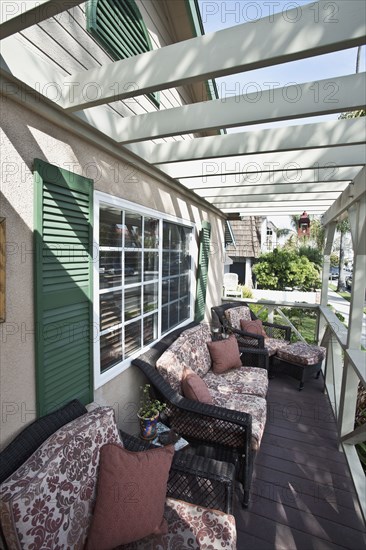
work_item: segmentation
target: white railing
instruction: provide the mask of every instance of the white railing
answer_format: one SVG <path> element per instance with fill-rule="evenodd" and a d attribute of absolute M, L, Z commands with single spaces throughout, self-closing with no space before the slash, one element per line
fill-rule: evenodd
<path fill-rule="evenodd" d="M 358 387 L 360 382 L 366 388 L 366 353 L 358 349 L 347 349 L 347 328 L 329 308 L 315 304 L 292 302 L 276 302 L 269 300 L 261 300 L 245 299 L 235 301 L 241 301 L 262 306 L 260 311 L 267 310 L 269 322 L 273 322 L 275 311 L 281 316 L 285 324 L 290 325 L 297 337 L 304 341 L 303 337 L 286 316 L 284 308 L 291 308 L 310 309 L 317 312 L 317 320 L 314 335 L 315 340 L 327 350 L 323 372 L 325 380 L 325 390 L 328 395 L 335 416 L 341 448 L 345 454 L 359 501 L 364 520 L 366 521 L 366 478 L 355 446 L 359 443 L 366 441 L 366 423 L 354 429 Z M 231 301 L 223 298 L 222 302 Z"/>
<path fill-rule="evenodd" d="M 327 348 L 327 354 L 324 374 L 326 390 L 330 400 L 337 423 L 338 433 L 341 445 L 346 457 L 355 488 L 358 495 L 361 511 L 366 521 L 366 479 L 355 445 L 366 441 L 366 423 L 354 429 L 358 389 L 360 383 L 366 388 L 366 356 L 364 351 L 346 348 L 347 342 L 347 328 L 327 307 L 319 306 L 320 322 L 320 343 Z"/>

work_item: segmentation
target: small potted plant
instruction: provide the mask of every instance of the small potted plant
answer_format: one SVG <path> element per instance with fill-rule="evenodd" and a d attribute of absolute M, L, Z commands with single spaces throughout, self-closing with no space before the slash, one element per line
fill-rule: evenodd
<path fill-rule="evenodd" d="M 150 384 L 146 384 L 142 389 L 142 393 L 139 410 L 137 414 L 140 424 L 140 436 L 144 439 L 151 440 L 156 436 L 157 424 L 160 413 L 166 408 L 166 404 L 156 399 L 152 399 L 150 393 Z"/>

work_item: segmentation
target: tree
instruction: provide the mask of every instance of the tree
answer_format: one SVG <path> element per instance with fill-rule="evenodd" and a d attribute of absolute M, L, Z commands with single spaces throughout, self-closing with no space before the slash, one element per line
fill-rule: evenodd
<path fill-rule="evenodd" d="M 333 267 L 338 267 L 339 265 L 339 255 L 335 254 L 336 253 L 331 253 L 330 258 L 330 265 Z"/>
<path fill-rule="evenodd" d="M 317 248 L 312 247 L 312 246 L 303 245 L 299 247 L 298 252 L 300 256 L 306 256 L 310 262 L 312 262 L 317 268 L 320 271 L 322 267 L 323 263 L 323 255 L 319 249 Z"/>
<path fill-rule="evenodd" d="M 276 290 L 285 290 L 286 287 L 295 287 L 305 291 L 319 288 L 320 284 L 319 273 L 314 264 L 305 256 L 301 256 L 295 251 L 276 248 L 273 252 L 261 255 L 258 261 L 253 268 L 257 283 L 262 288 Z"/>

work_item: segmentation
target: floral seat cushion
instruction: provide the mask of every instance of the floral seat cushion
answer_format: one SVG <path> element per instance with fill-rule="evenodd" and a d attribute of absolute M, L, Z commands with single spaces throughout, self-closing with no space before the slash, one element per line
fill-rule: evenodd
<path fill-rule="evenodd" d="M 222 374 L 216 374 L 210 371 L 205 375 L 203 379 L 210 390 L 221 391 L 226 395 L 230 392 L 234 394 L 247 394 L 254 395 L 265 398 L 268 390 L 268 375 L 265 369 L 254 367 L 242 367 L 237 369 L 232 369 Z"/>
<path fill-rule="evenodd" d="M 188 548 L 194 550 L 215 548 L 219 548 L 223 550 L 236 550 L 236 533 L 235 520 L 233 516 L 216 510 L 208 509 L 178 500 L 167 498 L 164 516 L 168 523 L 168 533 L 164 535 L 146 537 L 145 539 L 119 547 L 119 550 L 158 550 L 170 548 Z"/>
<path fill-rule="evenodd" d="M 45 441 L 29 459 L 0 486 L 0 510 L 1 526 L 9 548 L 58 549 L 66 549 L 81 550 L 84 546 L 91 518 L 95 498 L 100 449 L 106 443 L 121 443 L 112 407 L 101 407 L 76 419 L 59 429 Z"/>
<path fill-rule="evenodd" d="M 252 418 L 252 440 L 251 444 L 254 451 L 259 449 L 266 422 L 267 404 L 265 399 L 254 395 L 242 394 L 232 394 L 231 390 L 228 387 L 226 392 L 221 390 L 220 392 L 211 390 L 214 404 L 218 406 L 245 413 L 250 414 Z"/>
<path fill-rule="evenodd" d="M 280 350 L 286 349 L 289 345 L 289 341 L 273 338 L 266 337 L 264 342 L 264 346 L 268 349 L 268 353 L 270 357 L 274 355 Z"/>
<path fill-rule="evenodd" d="M 324 347 L 313 345 L 308 344 L 304 342 L 297 342 L 287 346 L 277 351 L 277 356 L 282 359 L 291 363 L 303 365 L 307 366 L 311 365 L 315 365 L 321 362 L 324 358 L 326 353 L 326 349 Z"/>

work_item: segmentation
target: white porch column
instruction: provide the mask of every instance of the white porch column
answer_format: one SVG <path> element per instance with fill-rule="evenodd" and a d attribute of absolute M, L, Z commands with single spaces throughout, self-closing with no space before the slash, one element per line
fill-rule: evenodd
<path fill-rule="evenodd" d="M 362 198 L 348 209 L 348 215 L 350 223 L 354 254 L 353 274 L 350 309 L 348 339 L 347 348 L 359 349 L 362 329 L 363 308 L 365 297 L 366 250 L 366 197 L 364 194 Z"/>
<path fill-rule="evenodd" d="M 252 289 L 253 288 L 252 271 L 252 259 L 250 258 L 246 258 L 245 265 L 245 284 L 247 287 Z"/>
<path fill-rule="evenodd" d="M 329 269 L 330 271 L 330 257 L 334 238 L 336 226 L 336 222 L 330 222 L 326 227 L 326 242 L 324 250 L 324 255 L 322 276 L 321 297 L 320 303 L 322 306 L 326 306 L 328 301 Z"/>
<path fill-rule="evenodd" d="M 329 281 L 330 259 L 331 252 L 335 233 L 336 225 L 336 221 L 329 223 L 326 227 L 326 242 L 324 250 L 323 261 L 322 282 L 321 286 L 321 290 L 320 305 L 326 307 L 328 302 L 328 289 Z M 326 322 L 323 316 L 319 317 L 318 313 L 317 340 L 319 342 L 320 335 L 324 333 L 326 326 Z"/>

